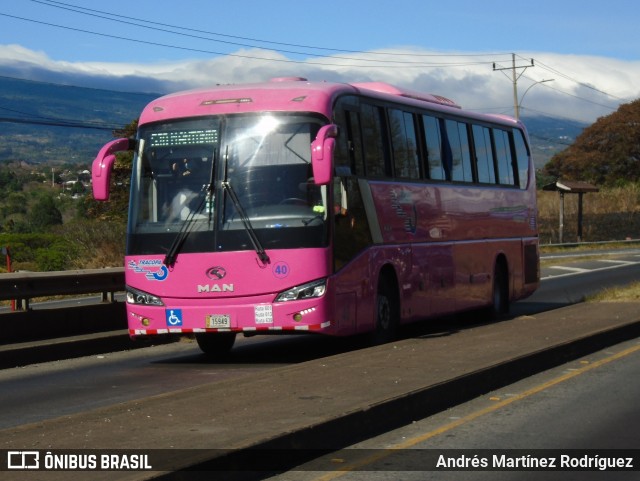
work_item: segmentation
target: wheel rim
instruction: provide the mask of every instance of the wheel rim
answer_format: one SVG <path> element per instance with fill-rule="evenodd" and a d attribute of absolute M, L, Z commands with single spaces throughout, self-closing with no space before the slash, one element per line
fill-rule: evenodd
<path fill-rule="evenodd" d="M 502 290 L 502 286 L 500 282 L 496 282 L 496 284 L 494 287 L 494 300 L 493 298 L 494 309 L 497 313 L 501 313 L 503 309 Z"/>
<path fill-rule="evenodd" d="M 391 324 L 391 306 L 388 298 L 384 294 L 379 294 L 378 299 L 378 329 L 381 331 L 389 331 Z"/>

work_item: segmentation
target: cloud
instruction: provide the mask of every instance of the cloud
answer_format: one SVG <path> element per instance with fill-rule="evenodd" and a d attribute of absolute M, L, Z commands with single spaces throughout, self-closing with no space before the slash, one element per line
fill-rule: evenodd
<path fill-rule="evenodd" d="M 240 50 L 230 55 L 209 59 L 141 64 L 55 61 L 42 52 L 32 51 L 18 45 L 0 45 L 0 75 L 88 87 L 126 91 L 164 93 L 219 84 L 247 83 L 264 81 L 274 77 L 301 76 L 311 80 L 345 82 L 383 81 L 405 88 L 442 95 L 469 109 L 488 112 L 514 114 L 514 100 L 511 70 L 493 71 L 491 58 L 480 53 L 456 53 L 449 56 L 412 47 L 391 50 L 313 58 L 289 58 L 279 53 L 265 50 Z M 635 80 L 640 77 L 640 62 L 589 56 L 563 55 L 540 52 L 520 55 L 516 65 L 527 65 L 529 58 L 535 58 L 535 67 L 517 70 L 518 101 L 522 103 L 522 112 L 527 115 L 540 114 L 591 122 L 616 110 L 619 104 L 640 98 L 640 87 Z M 510 67 L 511 63 L 503 56 L 500 67 Z M 542 79 L 555 80 L 536 85 Z"/>

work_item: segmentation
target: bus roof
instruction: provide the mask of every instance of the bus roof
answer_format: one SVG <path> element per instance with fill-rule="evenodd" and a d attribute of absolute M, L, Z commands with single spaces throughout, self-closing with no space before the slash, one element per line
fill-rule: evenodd
<path fill-rule="evenodd" d="M 424 93 L 407 89 L 400 88 L 383 82 L 369 82 L 367 83 L 356 83 L 352 85 L 362 90 L 367 90 L 400 97 L 436 104 L 458 108 L 462 108 L 451 100 L 442 96 Z"/>
<path fill-rule="evenodd" d="M 444 97 L 401 88 L 382 82 L 352 83 L 312 82 L 300 77 L 281 77 L 264 83 L 229 85 L 220 85 L 212 87 L 174 93 L 158 98 L 147 105 L 140 116 L 139 125 L 169 119 L 214 115 L 266 111 L 299 112 L 317 112 L 331 119 L 334 102 L 338 96 L 349 94 L 359 94 L 387 101 L 398 101 L 414 107 L 427 107 L 437 110 L 461 113 L 461 107 L 451 100 Z M 480 114 L 465 112 L 465 114 L 475 118 L 483 117 L 487 120 L 492 120 L 513 123 L 515 119 L 493 116 L 484 116 Z"/>

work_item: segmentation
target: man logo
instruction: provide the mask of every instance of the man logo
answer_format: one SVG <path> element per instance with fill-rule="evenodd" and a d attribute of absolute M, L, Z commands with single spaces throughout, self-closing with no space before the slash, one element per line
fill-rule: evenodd
<path fill-rule="evenodd" d="M 228 283 L 221 284 L 213 283 L 210 285 L 197 285 L 197 293 L 211 293 L 230 292 L 234 292 L 234 287 L 233 283 L 227 284 Z M 218 266 L 209 268 L 206 272 L 206 276 L 210 279 L 214 281 L 218 281 L 223 279 L 227 275 L 225 268 Z"/>
<path fill-rule="evenodd" d="M 215 280 L 219 280 L 223 279 L 226 275 L 226 271 L 223 267 L 217 266 L 216 266 L 207 270 L 206 274 L 209 279 Z"/>

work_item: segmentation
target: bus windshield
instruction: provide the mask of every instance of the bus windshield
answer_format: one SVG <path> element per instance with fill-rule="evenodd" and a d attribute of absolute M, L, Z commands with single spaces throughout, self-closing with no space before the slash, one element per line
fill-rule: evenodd
<path fill-rule="evenodd" d="M 308 247 L 325 247 L 328 243 L 326 186 L 315 185 L 312 174 L 310 145 L 322 124 L 318 118 L 301 115 L 263 114 L 256 115 L 208 117 L 140 126 L 138 137 L 139 149 L 134 159 L 130 205 L 127 254 L 165 254 L 170 251 L 184 253 L 257 249 L 256 244 L 265 249 Z"/>

